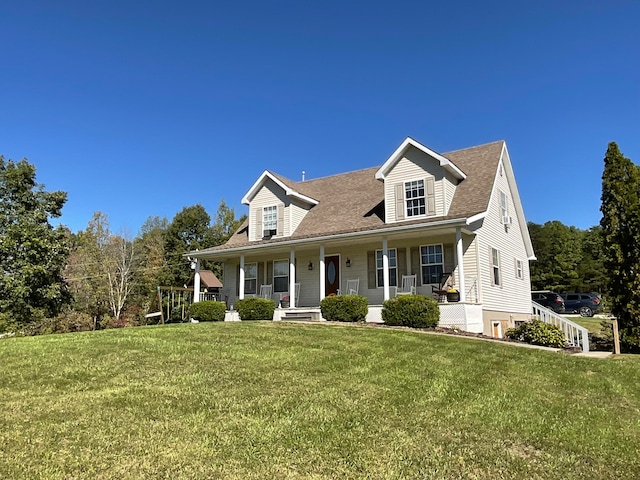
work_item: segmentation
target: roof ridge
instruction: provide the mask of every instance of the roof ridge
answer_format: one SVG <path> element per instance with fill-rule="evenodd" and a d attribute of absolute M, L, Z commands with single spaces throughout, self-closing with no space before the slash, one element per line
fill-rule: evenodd
<path fill-rule="evenodd" d="M 344 175 L 349 175 L 379 168 L 379 166 L 371 166 L 373 167 L 368 167 L 360 169 L 328 175 L 311 179 L 306 179 L 303 181 L 293 181 L 294 184 L 298 185 L 302 185 L 307 184 L 314 181 L 323 180 Z"/>
<path fill-rule="evenodd" d="M 446 156 L 447 154 L 459 152 L 472 149 L 484 147 L 500 143 L 506 143 L 506 141 L 504 140 L 498 140 L 490 142 L 478 145 L 454 150 L 443 153 L 440 155 Z"/>

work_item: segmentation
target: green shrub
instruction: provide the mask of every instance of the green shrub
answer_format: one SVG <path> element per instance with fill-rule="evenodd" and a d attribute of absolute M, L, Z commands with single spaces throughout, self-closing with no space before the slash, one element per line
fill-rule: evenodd
<path fill-rule="evenodd" d="M 405 326 L 417 328 L 434 328 L 438 325 L 440 317 L 440 312 L 437 301 L 434 299 L 419 295 L 403 295 L 387 300 L 383 303 L 382 318 L 385 324 L 397 326 Z"/>
<path fill-rule="evenodd" d="M 275 309 L 275 303 L 272 299 L 256 298 L 246 298 L 237 301 L 235 307 L 239 314 L 241 320 L 272 320 Z"/>
<path fill-rule="evenodd" d="M 558 348 L 562 348 L 566 347 L 566 341 L 563 333 L 561 329 L 554 325 L 545 323 L 538 319 L 534 319 L 524 323 L 518 327 L 509 329 L 505 333 L 506 337 L 531 344 Z"/>
<path fill-rule="evenodd" d="M 224 321 L 226 307 L 224 302 L 212 301 L 200 301 L 202 302 L 193 303 L 189 308 L 189 317 L 202 322 L 209 321 Z"/>
<path fill-rule="evenodd" d="M 357 322 L 365 321 L 368 313 L 368 301 L 366 297 L 358 295 L 340 295 L 338 296 L 328 296 L 321 300 L 320 305 L 322 316 L 325 320 L 332 321 Z"/>

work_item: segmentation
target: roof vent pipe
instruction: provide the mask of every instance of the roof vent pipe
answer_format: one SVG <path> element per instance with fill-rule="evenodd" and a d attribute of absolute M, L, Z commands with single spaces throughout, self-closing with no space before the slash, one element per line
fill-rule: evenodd
<path fill-rule="evenodd" d="M 305 180 L 305 171 L 302 171 L 302 182 L 306 181 Z"/>

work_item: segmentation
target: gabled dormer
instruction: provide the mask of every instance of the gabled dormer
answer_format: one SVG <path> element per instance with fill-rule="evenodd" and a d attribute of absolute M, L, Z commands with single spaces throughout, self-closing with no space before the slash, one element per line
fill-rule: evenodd
<path fill-rule="evenodd" d="M 292 187 L 287 180 L 265 170 L 243 198 L 242 203 L 249 206 L 249 241 L 254 241 L 274 238 L 291 236 L 309 210 L 319 202 L 314 199 L 301 194 Z"/>
<path fill-rule="evenodd" d="M 449 160 L 416 141 L 408 137 L 385 162 L 375 174 L 375 178 L 384 182 L 385 213 L 386 223 L 394 223 L 408 220 L 425 219 L 433 217 L 439 217 L 447 215 L 457 185 L 466 178 L 465 174 Z"/>

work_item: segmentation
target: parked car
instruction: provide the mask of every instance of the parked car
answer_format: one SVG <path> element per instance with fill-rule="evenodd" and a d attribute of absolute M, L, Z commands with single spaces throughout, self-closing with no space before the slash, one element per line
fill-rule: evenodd
<path fill-rule="evenodd" d="M 565 313 L 565 304 L 563 299 L 558 293 L 550 291 L 531 291 L 532 301 L 537 303 L 552 310 L 557 313 Z"/>
<path fill-rule="evenodd" d="M 561 295 L 565 304 L 565 313 L 578 313 L 584 317 L 591 317 L 602 308 L 602 300 L 598 294 L 592 293 L 566 293 Z"/>

